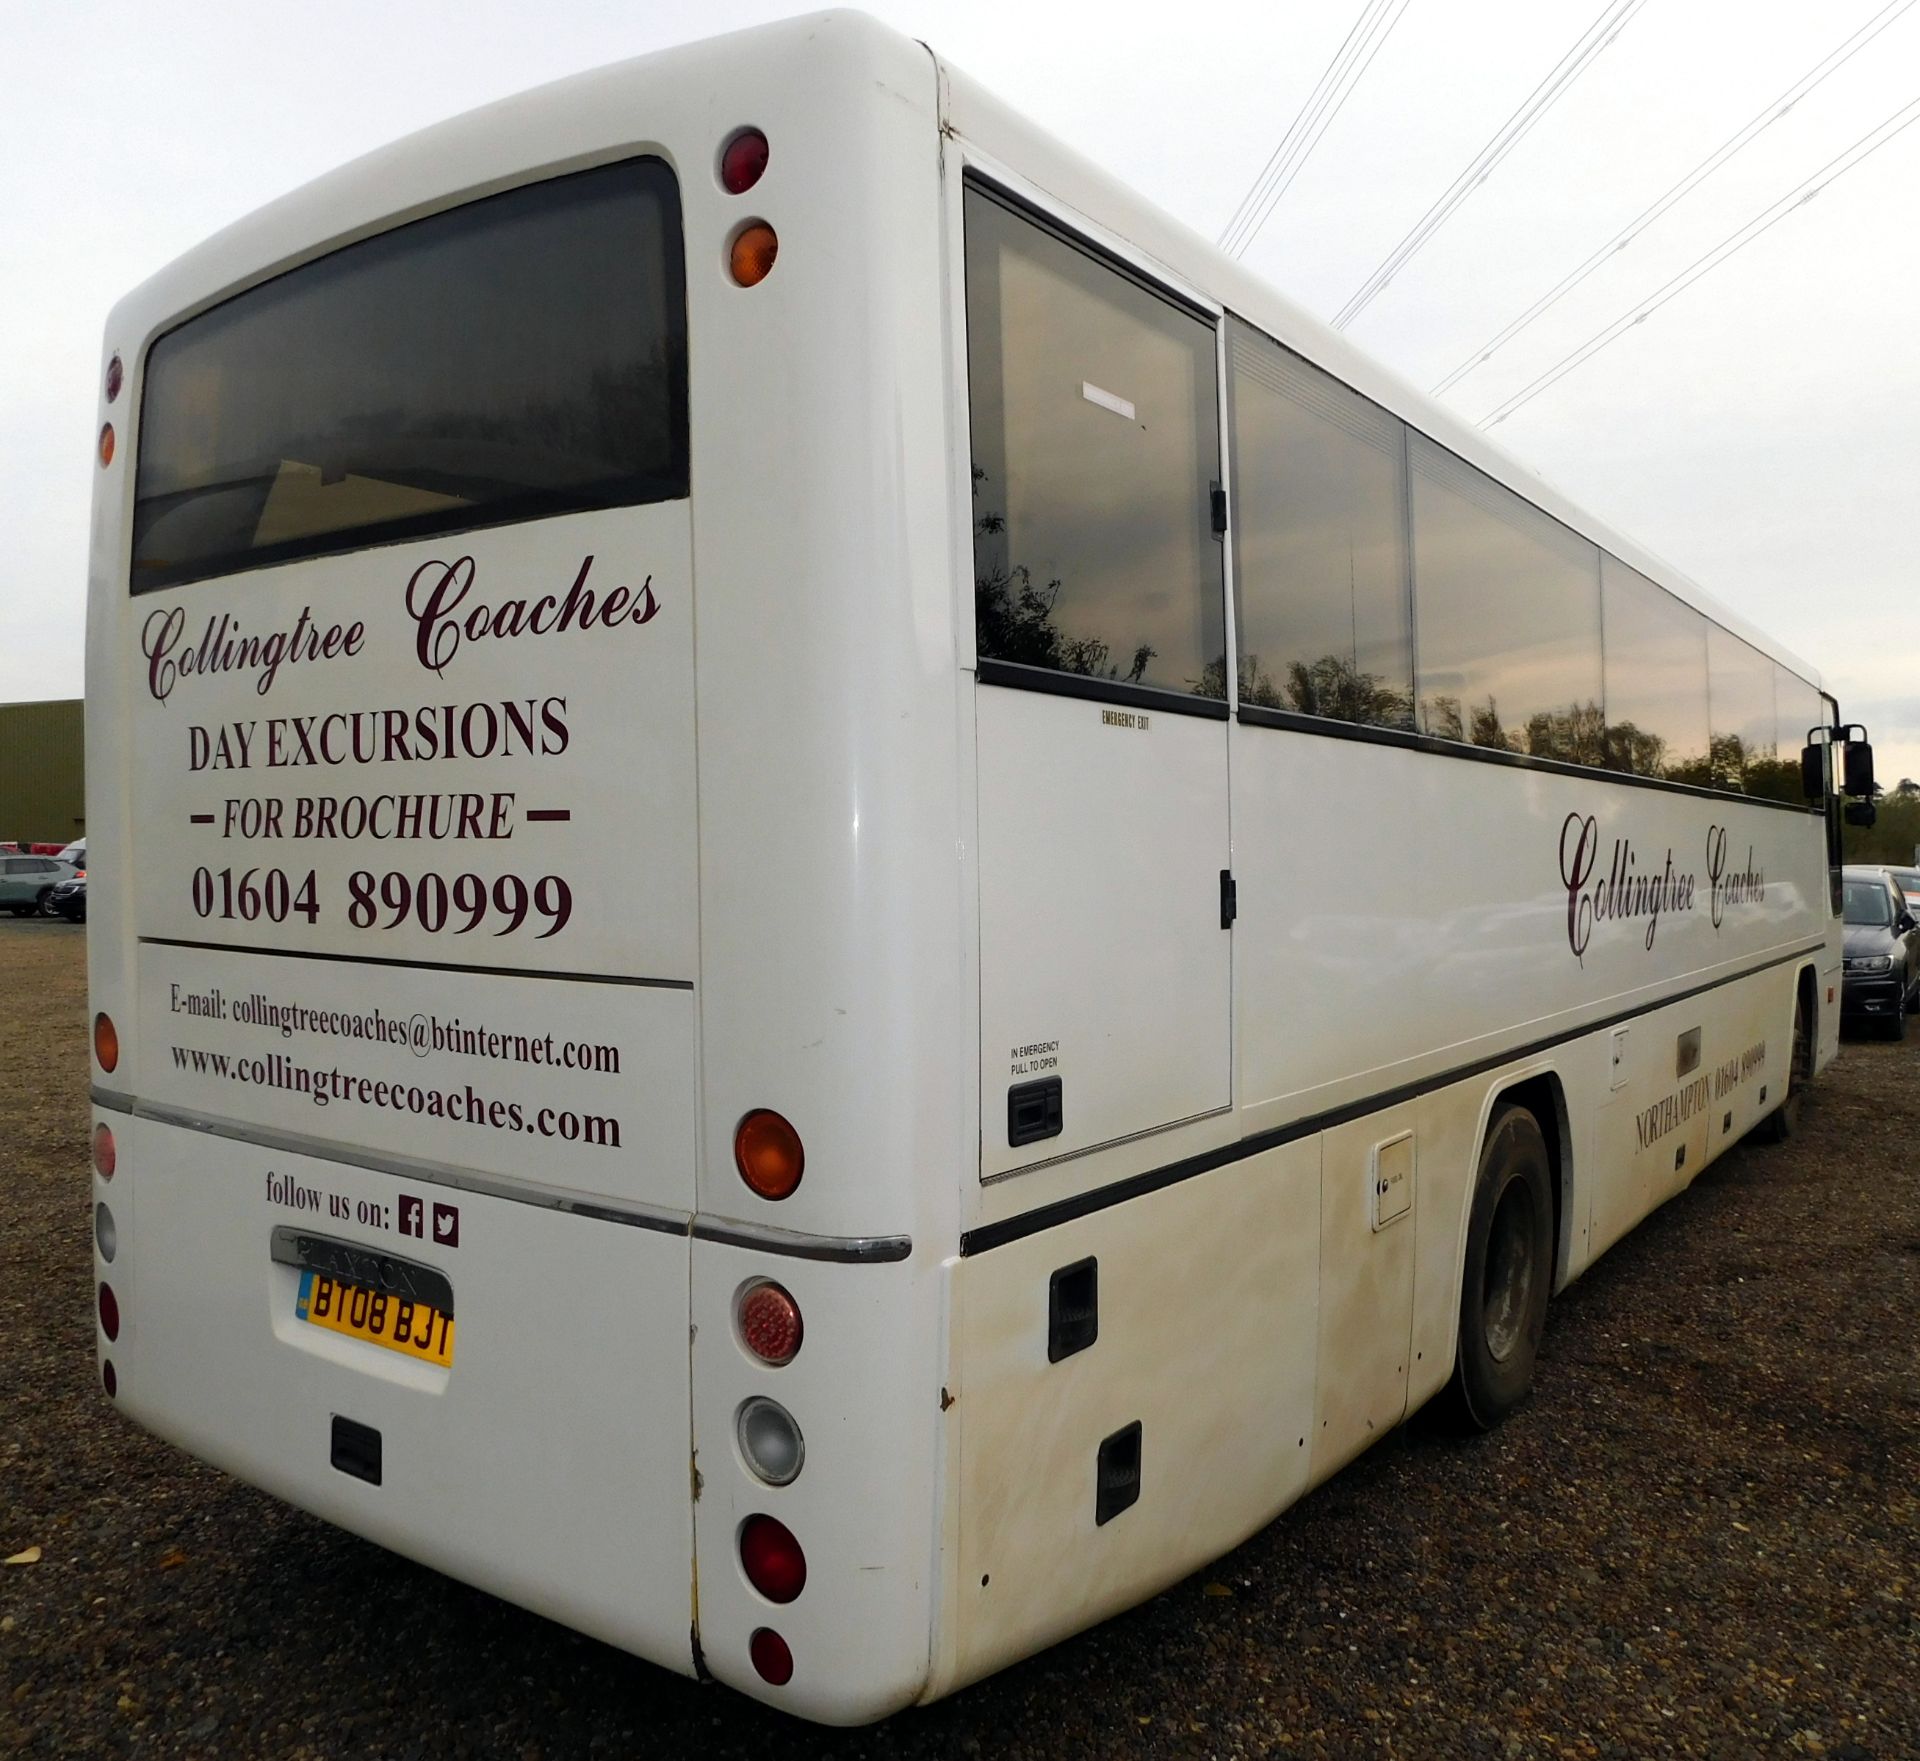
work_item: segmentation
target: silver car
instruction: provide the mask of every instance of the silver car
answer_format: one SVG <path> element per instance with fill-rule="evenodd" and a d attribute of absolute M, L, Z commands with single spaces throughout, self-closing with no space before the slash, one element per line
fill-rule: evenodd
<path fill-rule="evenodd" d="M 46 914 L 54 886 L 78 873 L 72 865 L 51 857 L 9 854 L 0 857 L 0 908 L 18 916 Z"/>

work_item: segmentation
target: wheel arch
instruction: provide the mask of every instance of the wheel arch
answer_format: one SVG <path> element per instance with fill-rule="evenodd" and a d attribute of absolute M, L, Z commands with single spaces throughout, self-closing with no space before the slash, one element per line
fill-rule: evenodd
<path fill-rule="evenodd" d="M 1495 1113 L 1504 1105 L 1521 1105 L 1532 1113 L 1546 1141 L 1552 1169 L 1554 1263 L 1550 1291 L 1557 1295 L 1568 1281 L 1575 1213 L 1573 1198 L 1574 1159 L 1572 1130 L 1564 1083 L 1558 1068 L 1547 1064 L 1533 1070 L 1511 1073 L 1491 1086 L 1484 1102 L 1474 1145 L 1472 1166 L 1477 1171 Z M 1467 1220 L 1462 1219 L 1460 1252 L 1464 1257 Z"/>

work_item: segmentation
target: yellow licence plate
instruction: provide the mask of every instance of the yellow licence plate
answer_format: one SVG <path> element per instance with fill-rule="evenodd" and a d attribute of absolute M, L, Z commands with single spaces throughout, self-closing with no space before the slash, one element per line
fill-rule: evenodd
<path fill-rule="evenodd" d="M 296 1310 L 297 1318 L 441 1367 L 451 1366 L 454 1346 L 453 1317 L 424 1302 L 345 1283 L 309 1269 L 301 1273 Z"/>

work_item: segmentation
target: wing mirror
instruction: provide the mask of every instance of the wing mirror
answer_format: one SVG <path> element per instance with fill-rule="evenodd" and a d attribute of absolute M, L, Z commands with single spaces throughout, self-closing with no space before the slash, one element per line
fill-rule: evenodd
<path fill-rule="evenodd" d="M 1872 746 L 1863 737 L 1857 740 L 1849 739 L 1844 755 L 1844 793 L 1857 798 L 1869 798 L 1876 792 Z"/>

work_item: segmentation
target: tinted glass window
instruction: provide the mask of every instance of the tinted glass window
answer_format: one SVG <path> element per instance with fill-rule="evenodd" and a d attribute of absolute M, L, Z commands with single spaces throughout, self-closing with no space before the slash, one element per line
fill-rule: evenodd
<path fill-rule="evenodd" d="M 1604 555 L 1602 570 L 1607 767 L 1630 773 L 1707 785 L 1709 743 L 1707 621 L 1700 613 L 1612 556 Z"/>
<path fill-rule="evenodd" d="M 1824 708 L 1816 687 L 1778 664 L 1774 665 L 1776 738 L 1778 763 L 1772 778 L 1779 799 L 1797 802 L 1805 801 L 1799 759 L 1810 729 L 1825 722 Z"/>
<path fill-rule="evenodd" d="M 977 648 L 982 658 L 1225 698 L 1223 554 L 1211 531 L 1210 490 L 1219 476 L 1215 339 L 1211 325 L 983 193 L 969 188 L 966 199 L 967 294 L 974 495 Z"/>
<path fill-rule="evenodd" d="M 1407 569 L 1404 442 L 1401 422 L 1264 336 L 1235 323 L 1230 329 L 1230 406 L 1232 411 L 1234 540 L 1241 701 L 1361 723 L 1413 726 L 1411 612 Z"/>
<path fill-rule="evenodd" d="M 1846 880 L 1844 884 L 1844 921 L 1850 924 L 1868 926 L 1891 926 L 1894 920 L 1893 902 L 1887 888 L 1879 882 Z"/>
<path fill-rule="evenodd" d="M 426 533 L 686 495 L 687 455 L 684 279 L 677 185 L 663 163 L 639 159 L 506 193 L 376 236 L 276 278 L 187 322 L 153 344 L 145 371 L 131 573 L 135 590 Z"/>
<path fill-rule="evenodd" d="M 1774 695 L 1774 663 L 1742 640 L 1716 625 L 1709 628 L 1709 670 L 1712 772 L 1715 786 L 1762 795 L 1778 794 L 1776 772 L 1779 768 Z M 1798 748 L 1794 754 L 1794 793 L 1798 792 Z"/>
<path fill-rule="evenodd" d="M 1604 762 L 1598 548 L 1422 436 L 1409 433 L 1421 731 L 1447 738 L 1585 764 Z"/>

